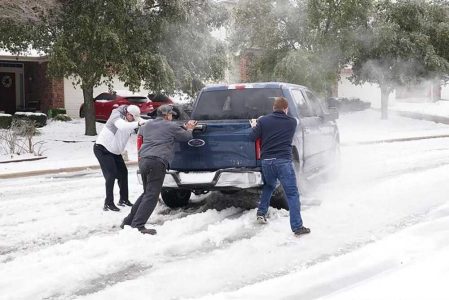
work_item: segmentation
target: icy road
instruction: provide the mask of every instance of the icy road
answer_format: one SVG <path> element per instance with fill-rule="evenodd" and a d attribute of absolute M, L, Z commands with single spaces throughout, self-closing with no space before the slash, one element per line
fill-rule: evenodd
<path fill-rule="evenodd" d="M 311 235 L 295 238 L 289 230 L 288 211 L 270 209 L 269 225 L 260 225 L 255 222 L 255 210 L 238 194 L 222 196 L 213 194 L 182 210 L 170 210 L 160 203 L 148 222 L 159 231 L 157 236 L 147 236 L 130 229 L 121 230 L 117 227 L 130 208 L 123 209 L 118 213 L 101 211 L 105 180 L 98 171 L 3 180 L 0 187 L 0 299 L 7 299 L 316 299 L 321 298 L 332 299 L 357 286 L 360 290 L 338 299 L 398 299 L 406 293 L 396 285 L 382 285 L 392 289 L 379 297 L 363 284 L 403 269 L 413 272 L 413 268 L 406 267 L 433 256 L 447 259 L 449 247 L 449 180 L 449 138 L 436 138 L 384 143 L 359 143 L 396 138 L 429 136 L 449 133 L 449 126 L 420 121 L 393 118 L 382 123 L 373 111 L 343 116 L 339 121 L 342 140 L 341 177 L 320 187 L 309 197 L 302 199 L 304 224 L 312 229 Z M 129 169 L 131 200 L 135 200 L 141 191 L 133 168 Z M 429 274 L 417 274 L 416 282 L 424 283 Z M 444 270 L 437 277 L 448 276 L 449 266 L 446 262 Z M 427 299 L 445 299 L 443 294 L 437 293 Z M 432 286 L 433 291 L 446 291 L 442 285 Z M 424 240 L 424 232 L 432 233 L 432 240 Z M 410 299 L 420 294 L 414 293 L 403 298 Z M 404 288 L 414 291 L 413 283 Z M 427 290 L 421 298 L 426 298 L 431 291 Z M 244 208 L 234 207 L 243 202 Z"/>

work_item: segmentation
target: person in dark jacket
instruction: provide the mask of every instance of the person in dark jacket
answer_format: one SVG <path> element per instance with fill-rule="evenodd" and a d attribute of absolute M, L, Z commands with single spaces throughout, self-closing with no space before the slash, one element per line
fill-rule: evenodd
<path fill-rule="evenodd" d="M 147 234 L 156 234 L 156 230 L 147 228 L 146 229 L 145 225 L 156 206 L 165 176 L 165 173 L 174 157 L 174 147 L 175 141 L 187 141 L 192 139 L 192 132 L 197 122 L 193 120 L 189 121 L 182 126 L 171 122 L 176 113 L 171 105 L 163 105 L 158 108 L 157 113 L 158 117 L 154 120 L 147 122 L 145 126 L 141 127 L 140 133 L 143 137 L 143 143 L 139 153 L 139 167 L 142 176 L 144 191 L 133 206 L 129 215 L 125 217 L 120 227 L 122 228 L 126 225 L 136 228 L 142 233 Z"/>
<path fill-rule="evenodd" d="M 296 119 L 288 116 L 288 101 L 282 97 L 276 97 L 273 106 L 273 113 L 259 118 L 257 121 L 251 122 L 252 130 L 250 136 L 251 140 L 256 141 L 259 137 L 261 140 L 261 161 L 264 184 L 257 213 L 257 221 L 260 223 L 267 223 L 266 217 L 272 194 L 276 188 L 278 180 L 284 189 L 288 203 L 290 218 L 290 226 L 295 235 L 300 235 L 310 233 L 310 229 L 303 226 L 300 210 L 300 196 L 297 185 L 296 177 L 292 161 L 292 142 L 298 123 Z"/>
<path fill-rule="evenodd" d="M 123 105 L 113 110 L 105 125 L 99 135 L 94 146 L 94 153 L 98 160 L 105 180 L 106 196 L 103 210 L 119 211 L 120 209 L 114 205 L 113 192 L 115 180 L 117 179 L 120 190 L 120 199 L 118 203 L 121 206 L 133 206 L 128 197 L 128 171 L 122 156 L 128 142 L 130 136 L 138 126 L 144 123 L 140 118 L 140 109 L 135 105 Z"/>

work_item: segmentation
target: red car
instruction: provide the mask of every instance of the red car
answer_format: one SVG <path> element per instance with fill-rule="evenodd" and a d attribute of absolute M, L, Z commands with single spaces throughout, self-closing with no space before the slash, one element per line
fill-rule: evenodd
<path fill-rule="evenodd" d="M 149 94 L 148 97 L 152 102 L 154 109 L 156 109 L 160 106 L 166 104 L 174 104 L 174 101 L 169 97 L 163 94 Z"/>
<path fill-rule="evenodd" d="M 133 104 L 139 107 L 141 111 L 141 115 L 143 116 L 151 114 L 160 104 L 156 105 L 145 96 L 143 95 L 135 94 L 129 91 L 114 91 L 112 92 L 104 92 L 100 94 L 94 98 L 95 113 L 96 117 L 96 121 L 101 122 L 106 122 L 111 114 L 112 110 L 122 105 L 129 105 Z M 80 108 L 80 117 L 83 118 L 85 114 L 84 113 L 84 102 Z"/>

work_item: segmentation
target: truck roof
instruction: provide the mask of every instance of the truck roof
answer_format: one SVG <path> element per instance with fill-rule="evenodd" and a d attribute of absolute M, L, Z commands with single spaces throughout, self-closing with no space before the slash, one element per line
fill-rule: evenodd
<path fill-rule="evenodd" d="M 255 83 L 246 83 L 224 84 L 214 84 L 208 85 L 201 90 L 204 91 L 223 90 L 232 89 L 236 89 L 257 88 L 277 88 L 290 87 L 305 88 L 304 86 L 295 84 L 280 82 L 257 82 Z"/>

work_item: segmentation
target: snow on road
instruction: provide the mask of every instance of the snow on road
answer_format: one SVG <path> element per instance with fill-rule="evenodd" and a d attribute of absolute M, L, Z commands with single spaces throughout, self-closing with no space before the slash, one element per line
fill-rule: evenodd
<path fill-rule="evenodd" d="M 223 196 L 215 195 L 199 200 L 188 209 L 171 211 L 160 204 L 149 221 L 159 231 L 157 236 L 145 236 L 131 229 L 119 230 L 117 226 L 130 209 L 115 213 L 102 211 L 103 179 L 98 171 L 4 180 L 0 190 L 0 293 L 2 299 L 130 299 L 134 298 L 161 299 L 250 299 L 254 298 L 275 299 L 440 299 L 449 291 L 441 280 L 449 274 L 449 263 L 437 263 L 444 260 L 449 244 L 449 213 L 447 177 L 449 173 L 449 138 L 443 138 L 403 142 L 360 145 L 353 142 L 399 137 L 449 133 L 449 127 L 428 122 L 396 118 L 380 123 L 377 114 L 369 111 L 342 116 L 339 123 L 343 145 L 340 178 L 320 186 L 312 196 L 303 199 L 303 220 L 312 230 L 312 235 L 296 238 L 290 233 L 287 211 L 271 209 L 268 225 L 255 224 L 255 209 L 245 209 L 232 206 L 222 209 L 220 201 L 239 203 L 243 197 L 239 194 Z M 129 169 L 131 199 L 136 199 L 140 191 L 134 169 Z M 431 286 L 433 294 L 425 288 Z"/>

